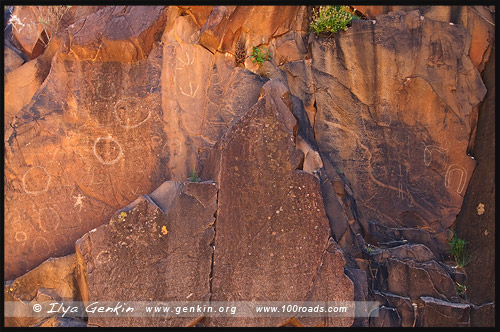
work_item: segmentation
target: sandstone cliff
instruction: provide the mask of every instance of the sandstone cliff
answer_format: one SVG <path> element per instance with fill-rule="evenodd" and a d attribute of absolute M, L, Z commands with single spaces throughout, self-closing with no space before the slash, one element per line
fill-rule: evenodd
<path fill-rule="evenodd" d="M 126 301 L 378 301 L 370 317 L 309 317 L 298 315 L 251 318 L 245 317 L 107 318 L 91 317 L 84 319 L 6 317 L 7 326 L 418 326 L 494 326 L 494 295 L 494 7 L 396 6 L 361 6 L 351 9 L 363 17 L 333 36 L 310 33 L 311 6 L 75 6 L 6 8 L 4 94 L 5 194 L 5 300 L 28 305 L 41 300 Z M 471 262 L 459 268 L 450 253 L 450 241 L 455 233 L 467 240 Z M 256 47 L 265 47 L 270 57 L 261 63 L 252 61 Z"/>

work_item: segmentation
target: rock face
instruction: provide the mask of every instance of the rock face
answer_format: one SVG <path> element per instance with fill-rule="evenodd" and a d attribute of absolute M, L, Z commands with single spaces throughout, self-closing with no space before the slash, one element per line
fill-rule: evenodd
<path fill-rule="evenodd" d="M 495 223 L 495 156 L 493 152 L 495 147 L 495 49 L 493 48 L 490 58 L 483 73 L 483 80 L 488 88 L 488 92 L 479 111 L 477 132 L 471 153 L 479 163 L 472 177 L 464 199 L 462 210 L 457 217 L 457 234 L 467 242 L 468 253 L 472 258 L 470 262 L 465 268 L 467 275 L 467 291 L 468 299 L 473 303 L 479 305 L 494 302 L 495 286 Z M 483 316 L 485 322 L 494 322 L 494 311 L 487 311 L 493 316 Z"/>
<path fill-rule="evenodd" d="M 169 182 L 163 184 L 151 194 L 139 198 L 129 206 L 117 212 L 107 225 L 101 226 L 83 236 L 76 244 L 80 275 L 79 283 L 82 290 L 82 297 L 84 301 L 151 301 L 208 301 L 210 296 L 210 286 L 209 281 L 213 249 L 212 244 L 214 236 L 214 214 L 216 210 L 217 189 L 214 182 L 194 183 Z M 195 318 L 107 317 L 93 317 L 89 313 L 88 324 L 96 326 L 188 326 Z"/>
<path fill-rule="evenodd" d="M 200 32 L 189 16 L 176 16 L 180 11 L 172 6 L 167 13 L 162 9 L 124 8 L 124 13 L 107 7 L 90 15 L 90 19 L 110 15 L 108 22 L 120 21 L 124 16 L 137 30 L 133 35 L 107 36 L 100 53 L 92 38 L 98 36 L 97 23 L 87 26 L 84 18 L 69 28 L 71 50 L 57 52 L 48 76 L 39 79 L 38 62 L 29 62 L 9 74 L 5 92 L 10 95 L 5 106 L 12 105 L 6 113 L 6 228 L 6 278 L 13 278 L 36 266 L 49 257 L 72 253 L 74 241 L 86 232 L 106 222 L 114 211 L 130 203 L 140 194 L 150 192 L 166 180 L 185 180 L 198 166 L 199 157 L 223 134 L 228 125 L 256 102 L 263 79 L 248 71 L 235 67 L 234 58 L 221 54 L 213 55 L 199 45 L 190 45 L 190 36 Z M 129 45 L 135 38 L 142 48 L 134 56 L 118 53 L 119 43 Z M 14 72 L 28 70 L 35 79 L 32 84 L 19 90 L 16 84 L 22 78 Z M 173 16 L 163 38 L 165 46 L 154 44 L 151 36 L 158 38 L 167 14 Z M 35 93 L 26 107 L 13 95 Z M 143 15 L 148 17 L 148 22 L 134 22 L 143 20 Z M 175 39 L 180 34 L 186 41 Z M 109 35 L 117 29 L 109 27 Z"/>
<path fill-rule="evenodd" d="M 238 301 L 315 301 L 333 300 L 380 301 L 370 317 L 265 317 L 89 318 L 89 326 L 290 326 L 490 326 L 494 324 L 494 153 L 494 6 L 357 6 L 369 19 L 355 20 L 348 29 L 330 36 L 309 34 L 310 6 L 17 6 L 5 8 L 5 97 L 5 214 L 5 297 L 16 302 L 43 299 L 112 299 Z M 454 230 L 466 241 L 471 263 L 464 268 L 455 268 L 448 241 Z M 7 318 L 8 325 L 65 326 L 87 324 L 77 319 Z M 253 46 L 266 46 L 271 58 L 260 65 L 250 58 Z M 78 258 L 45 259 L 70 254 L 77 239 Z M 190 176 L 203 183 L 183 183 Z"/>
<path fill-rule="evenodd" d="M 329 241 L 330 232 L 321 197 L 319 183 L 313 176 L 298 169 L 303 156 L 295 147 L 294 140 L 295 120 L 290 109 L 291 103 L 287 90 L 281 82 L 272 80 L 265 84 L 261 93 L 262 97 L 239 121 L 234 124 L 215 146 L 209 165 L 213 167 L 211 171 L 220 188 L 218 200 L 212 292 L 212 301 L 353 301 L 353 284 L 343 273 L 344 260 L 333 239 Z M 268 318 L 208 318 L 208 326 L 283 326 L 291 317 Z M 348 326 L 352 324 L 352 316 L 327 320 L 324 318 L 304 319 L 303 325 Z"/>
<path fill-rule="evenodd" d="M 4 301 L 12 301 L 17 306 L 25 307 L 31 312 L 31 303 L 47 301 L 51 300 L 56 301 L 80 301 L 80 294 L 75 272 L 76 266 L 76 257 L 74 253 L 73 255 L 57 258 L 50 258 L 34 269 L 12 281 L 9 281 L 4 284 Z M 41 317 L 5 317 L 5 326 L 32 326 L 42 322 L 47 318 Z"/>
<path fill-rule="evenodd" d="M 469 52 L 471 60 L 481 73 L 490 55 L 495 39 L 495 10 L 494 6 L 433 6 L 354 6 L 360 11 L 364 13 L 370 18 L 376 18 L 377 15 L 386 14 L 392 11 L 404 11 L 419 10 L 423 16 L 430 19 L 443 22 L 462 25 L 468 29 L 471 36 L 471 42 Z"/>
<path fill-rule="evenodd" d="M 331 163 L 335 168 L 325 168 L 329 177 L 333 178 L 332 169 L 345 175 L 356 202 L 358 215 L 366 240 L 373 243 L 385 241 L 382 237 L 371 236 L 368 229 L 371 222 L 391 228 L 412 228 L 427 230 L 431 236 L 430 246 L 437 246 L 440 253 L 447 251 L 447 229 L 451 227 L 460 209 L 466 188 L 475 166 L 475 161 L 467 155 L 467 148 L 476 117 L 475 107 L 482 99 L 486 91 L 478 73 L 466 55 L 470 39 L 464 28 L 422 18 L 417 11 L 407 13 L 399 12 L 377 16 L 377 22 L 357 20 L 349 31 L 330 39 L 314 38 L 311 42 L 313 80 L 315 88 L 314 96 L 317 109 L 314 125 L 317 140 L 323 161 Z M 297 66 L 290 66 L 291 76 Z"/>

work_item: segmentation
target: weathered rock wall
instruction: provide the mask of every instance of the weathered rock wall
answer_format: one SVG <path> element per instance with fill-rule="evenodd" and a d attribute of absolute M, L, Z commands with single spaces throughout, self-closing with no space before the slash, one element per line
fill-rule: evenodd
<path fill-rule="evenodd" d="M 98 6 L 85 8 L 74 6 L 66 10 L 59 27 L 50 34 L 38 28 L 25 35 L 12 29 L 11 51 L 5 73 L 5 278 L 16 279 L 48 258 L 71 254 L 77 239 L 78 267 L 74 273 L 78 282 L 78 295 L 86 300 L 126 296 L 172 300 L 190 295 L 196 287 L 200 299 L 245 301 L 273 299 L 300 300 L 333 299 L 381 302 L 377 317 L 333 320 L 308 319 L 304 317 L 262 318 L 256 321 L 209 318 L 146 321 L 141 319 L 88 321 L 92 325 L 205 326 L 280 325 L 372 326 L 468 326 L 493 324 L 494 300 L 481 289 L 494 287 L 493 257 L 484 251 L 494 251 L 494 191 L 492 166 L 494 87 L 494 32 L 491 28 L 491 7 L 357 7 L 371 19 L 354 21 L 351 27 L 330 37 L 308 34 L 309 6 Z M 455 268 L 447 245 L 454 228 L 468 241 L 474 261 L 464 270 Z M 121 271 L 117 278 L 123 286 L 135 281 L 160 283 L 159 289 L 142 296 L 139 283 L 135 293 L 112 288 L 105 277 L 112 271 Z M 199 260 L 198 269 L 171 251 L 156 252 L 157 247 L 185 245 L 192 232 L 202 237 L 181 251 Z M 267 46 L 271 60 L 256 65 L 250 57 L 253 46 Z M 180 270 L 191 276 L 177 286 L 168 284 Z M 13 12 L 27 20 L 38 12 L 27 7 Z M 61 325 L 69 322 L 54 320 L 11 323 Z M 487 278 L 481 280 L 478 266 L 488 266 Z M 191 229 L 184 213 L 200 223 Z M 188 177 L 213 183 L 183 183 Z M 5 292 L 15 299 L 21 297 L 6 287 Z M 143 268 L 133 272 L 137 256 Z M 467 293 L 457 287 L 471 284 Z M 469 218 L 484 226 L 470 226 Z M 37 292 L 38 286 L 31 285 L 28 293 Z M 487 240 L 486 250 L 478 239 Z"/>

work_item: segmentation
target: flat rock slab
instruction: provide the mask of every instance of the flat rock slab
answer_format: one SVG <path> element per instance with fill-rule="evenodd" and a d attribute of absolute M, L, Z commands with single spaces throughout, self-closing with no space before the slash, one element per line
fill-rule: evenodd
<path fill-rule="evenodd" d="M 266 83 L 261 92 L 262 97 L 240 120 L 234 124 L 215 146 L 210 157 L 211 170 L 207 170 L 219 184 L 219 189 L 211 301 L 353 301 L 353 285 L 350 279 L 344 275 L 344 259 L 336 244 L 330 237 L 329 223 L 324 210 L 319 183 L 314 176 L 298 169 L 303 156 L 295 146 L 296 121 L 290 109 L 291 103 L 287 90 L 281 82 L 273 80 Z M 280 317 L 258 317 L 252 318 L 238 317 L 208 317 L 204 323 L 209 326 L 284 326 L 295 314 Z M 303 325 L 351 326 L 354 317 L 328 318 L 295 317 Z"/>
<path fill-rule="evenodd" d="M 166 182 L 149 196 L 140 197 L 129 206 L 117 212 L 110 222 L 84 235 L 76 244 L 83 301 L 208 301 L 210 296 L 210 286 L 209 281 L 213 251 L 212 242 L 214 238 L 214 214 L 216 210 L 217 189 L 213 182 L 195 183 Z M 94 326 L 187 326 L 196 318 L 138 317 L 89 317 L 88 324 Z"/>

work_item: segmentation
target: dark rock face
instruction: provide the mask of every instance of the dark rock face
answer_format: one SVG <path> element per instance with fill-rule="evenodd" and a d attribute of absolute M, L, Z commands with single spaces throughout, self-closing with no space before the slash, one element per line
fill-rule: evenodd
<path fill-rule="evenodd" d="M 476 163 L 466 153 L 475 117 L 474 109 L 484 96 L 486 91 L 478 73 L 466 55 L 470 38 L 464 28 L 421 18 L 417 10 L 413 12 L 378 16 L 376 21 L 356 21 L 351 29 L 330 39 L 316 38 L 311 41 L 313 78 L 316 90 L 315 97 L 317 108 L 314 125 L 320 152 L 325 163 L 330 161 L 348 179 L 356 201 L 359 218 L 369 242 L 383 242 L 381 238 L 369 239 L 367 222 L 371 221 L 394 228 L 402 227 L 428 230 L 442 253 L 446 250 L 446 230 L 451 227 L 460 209 L 466 188 Z"/>
<path fill-rule="evenodd" d="M 430 297 L 420 297 L 419 314 L 420 316 L 418 326 L 429 327 L 469 327 L 470 305 L 467 304 L 446 302 L 441 300 Z"/>
<path fill-rule="evenodd" d="M 488 92 L 479 112 L 477 132 L 471 153 L 478 162 L 478 166 L 473 175 L 465 196 L 461 213 L 457 217 L 457 224 L 456 228 L 457 234 L 467 242 L 467 249 L 472 261 L 464 268 L 467 275 L 467 296 L 472 303 L 479 305 L 495 301 L 495 233 L 495 209 L 496 205 L 495 196 L 495 145 L 495 49 L 493 48 L 490 59 L 483 73 L 483 80 L 488 88 Z M 486 321 L 494 323 L 494 315 Z"/>
<path fill-rule="evenodd" d="M 116 213 L 109 224 L 101 226 L 83 236 L 76 244 L 80 271 L 80 282 L 83 301 L 172 301 L 208 301 L 210 296 L 209 280 L 213 250 L 212 243 L 214 236 L 214 214 L 216 210 L 217 191 L 214 182 L 193 183 L 166 182 L 150 195 L 139 198 L 129 206 Z M 103 326 L 184 326 L 189 325 L 193 318 L 109 317 L 95 317 L 89 316 L 88 325 Z"/>
<path fill-rule="evenodd" d="M 296 122 L 290 109 L 291 103 L 285 86 L 278 81 L 270 81 L 264 85 L 261 99 L 237 122 L 228 131 L 215 146 L 210 164 L 212 173 L 220 188 L 218 200 L 212 293 L 212 301 L 312 301 L 341 300 L 353 301 L 353 284 L 343 273 L 344 260 L 334 241 L 329 239 L 330 232 L 321 197 L 319 184 L 313 176 L 297 169 L 301 161 L 301 154 L 294 146 L 294 133 Z M 291 317 L 275 317 L 271 318 L 209 318 L 208 326 L 277 326 L 285 324 Z M 322 318 L 301 320 L 306 325 L 348 326 L 352 324 L 352 316 L 329 321 Z"/>

